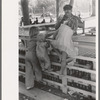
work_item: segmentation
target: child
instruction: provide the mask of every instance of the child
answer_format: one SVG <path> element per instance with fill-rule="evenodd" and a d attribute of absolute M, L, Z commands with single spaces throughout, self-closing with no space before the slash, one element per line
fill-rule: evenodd
<path fill-rule="evenodd" d="M 51 65 L 50 61 L 47 50 L 48 45 L 45 39 L 46 38 L 46 34 L 39 34 L 37 37 L 38 42 L 37 40 L 36 52 L 38 59 L 43 70 L 46 70 L 51 71 Z"/>
<path fill-rule="evenodd" d="M 66 62 L 66 58 L 69 57 L 71 57 L 68 59 L 72 60 L 73 57 L 77 55 L 77 51 L 74 47 L 72 39 L 72 35 L 74 34 L 75 31 L 76 33 L 77 27 L 83 27 L 83 23 L 75 16 L 72 14 L 72 6 L 68 5 L 65 5 L 63 9 L 64 9 L 65 14 L 61 21 L 59 23 L 59 19 L 58 22 L 56 25 L 56 27 L 57 31 L 55 33 L 53 38 L 54 38 L 56 39 L 52 41 L 51 44 L 53 48 L 54 48 L 58 55 L 61 61 L 61 67 L 60 74 L 64 74 L 64 71 L 66 67 L 66 63 L 69 63 L 67 62 Z"/>
<path fill-rule="evenodd" d="M 26 89 L 32 89 L 30 88 L 34 87 L 34 79 L 36 78 L 37 81 L 41 81 L 42 79 L 42 72 L 41 68 L 39 64 L 39 62 L 36 55 L 36 48 L 37 36 L 39 32 L 37 28 L 36 27 L 32 27 L 30 28 L 29 37 L 30 39 L 28 45 L 28 51 L 26 53 L 26 75 L 25 73 L 26 77 L 25 83 L 26 85 Z"/>

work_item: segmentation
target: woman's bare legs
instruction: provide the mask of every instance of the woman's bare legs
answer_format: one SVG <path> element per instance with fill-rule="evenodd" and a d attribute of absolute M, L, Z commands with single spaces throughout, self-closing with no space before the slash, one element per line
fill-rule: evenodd
<path fill-rule="evenodd" d="M 57 54 L 59 58 L 59 62 L 61 62 L 61 58 L 62 60 L 61 55 L 61 54 L 59 50 L 54 47 L 52 43 L 51 42 L 51 46 L 53 49 Z"/>
<path fill-rule="evenodd" d="M 64 71 L 66 67 L 66 59 L 68 56 L 66 52 L 62 51 L 62 55 L 61 62 L 61 66 L 60 73 L 61 75 L 64 74 Z"/>

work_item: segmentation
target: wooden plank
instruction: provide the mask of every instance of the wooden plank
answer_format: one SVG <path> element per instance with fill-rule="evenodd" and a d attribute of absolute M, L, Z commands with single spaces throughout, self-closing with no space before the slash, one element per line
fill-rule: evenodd
<path fill-rule="evenodd" d="M 24 58 L 25 60 L 25 56 L 19 55 L 19 58 Z"/>
<path fill-rule="evenodd" d="M 90 68 L 86 68 L 89 66 L 85 65 L 75 63 L 71 66 L 81 67 L 80 68 L 88 69 Z M 93 67 L 95 67 L 94 64 Z M 92 69 L 90 69 L 90 70 L 91 70 Z"/>
<path fill-rule="evenodd" d="M 19 65 L 24 66 L 26 65 L 22 63 L 18 63 L 20 64 Z"/>
<path fill-rule="evenodd" d="M 25 75 L 25 72 L 19 71 L 19 74 Z"/>
<path fill-rule="evenodd" d="M 19 58 L 21 58 L 25 59 L 25 56 L 19 55 Z"/>
<path fill-rule="evenodd" d="M 82 68 L 70 65 L 66 65 L 67 68 L 74 69 L 82 71 L 91 73 L 96 74 L 96 71 L 87 69 Z M 59 63 L 52 62 L 51 64 L 53 65 L 60 66 L 62 65 Z"/>
<path fill-rule="evenodd" d="M 66 78 L 74 80 L 78 82 L 79 81 L 83 82 L 84 83 L 90 84 L 94 86 L 96 86 L 96 82 L 89 81 L 87 80 L 74 77 L 70 76 L 67 75 Z"/>
<path fill-rule="evenodd" d="M 20 50 L 27 50 L 27 48 L 23 47 L 19 47 Z"/>
<path fill-rule="evenodd" d="M 52 62 L 51 63 L 52 65 L 61 66 L 61 64 L 60 63 Z"/>
<path fill-rule="evenodd" d="M 73 58 L 78 59 L 80 59 L 90 61 L 96 62 L 96 60 L 97 59 L 88 57 L 80 56 L 76 56 Z"/>
<path fill-rule="evenodd" d="M 81 71 L 88 72 L 94 74 L 96 74 L 96 71 L 94 70 L 86 69 L 74 66 L 69 65 L 65 66 L 70 69 L 73 69 Z"/>
<path fill-rule="evenodd" d="M 44 23 L 40 24 L 30 25 L 20 26 L 20 28 L 26 28 L 37 27 L 50 26 L 54 26 L 55 24 L 55 22 L 51 22 L 53 23 Z"/>
<path fill-rule="evenodd" d="M 34 87 L 34 88 L 30 90 L 26 90 L 25 86 L 26 85 L 20 82 L 19 83 L 19 92 L 33 98 L 36 100 L 62 100 L 64 99 L 60 97 L 52 94 L 48 92 L 46 92 L 42 90 L 38 89 Z"/>
<path fill-rule="evenodd" d="M 29 38 L 27 37 L 23 37 L 22 35 L 18 38 L 24 40 L 28 40 L 29 42 Z"/>
<path fill-rule="evenodd" d="M 95 50 L 95 47 L 91 46 L 84 45 L 76 44 L 73 46 L 77 47 L 86 48 L 87 49 L 91 49 Z"/>
<path fill-rule="evenodd" d="M 73 91 L 82 93 L 87 96 L 89 95 L 93 97 L 96 97 L 96 95 L 97 94 L 93 93 L 83 90 L 73 87 L 69 86 L 66 87 L 70 89 L 70 90 L 74 90 Z"/>
<path fill-rule="evenodd" d="M 49 73 L 55 75 L 62 77 L 65 75 L 61 75 L 55 72 L 50 71 L 52 72 L 46 71 L 43 72 Z"/>
<path fill-rule="evenodd" d="M 62 82 L 63 86 L 62 84 L 62 89 L 63 93 L 67 94 L 68 90 L 67 92 L 67 80 L 65 75 L 63 78 L 62 76 Z"/>
<path fill-rule="evenodd" d="M 95 39 L 97 38 L 94 36 L 85 36 L 75 35 L 77 36 L 73 36 L 72 39 L 74 42 L 84 42 L 91 43 L 95 43 L 97 41 Z"/>
<path fill-rule="evenodd" d="M 45 79 L 43 79 L 43 81 L 54 84 L 54 85 L 58 85 L 58 86 L 62 87 L 62 84 L 52 81 Z"/>

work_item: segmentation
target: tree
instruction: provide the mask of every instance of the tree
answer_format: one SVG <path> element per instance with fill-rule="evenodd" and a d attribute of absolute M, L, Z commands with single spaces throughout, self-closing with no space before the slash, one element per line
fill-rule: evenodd
<path fill-rule="evenodd" d="M 90 16 L 95 16 L 95 11 L 96 13 L 95 9 L 96 5 L 96 0 L 92 0 L 92 15 Z"/>
<path fill-rule="evenodd" d="M 43 7 L 46 11 L 47 12 L 51 10 L 54 11 L 52 10 L 53 8 L 55 8 L 55 3 L 54 2 L 55 0 L 41 0 L 41 3 L 40 0 L 37 0 L 37 7 L 36 6 L 37 10 L 41 10 L 37 12 L 41 12 L 43 10 Z M 52 8 L 52 9 L 51 8 Z"/>

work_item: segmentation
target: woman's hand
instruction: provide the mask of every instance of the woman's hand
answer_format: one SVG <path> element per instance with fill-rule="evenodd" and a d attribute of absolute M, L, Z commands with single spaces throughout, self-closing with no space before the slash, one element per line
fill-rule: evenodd
<path fill-rule="evenodd" d="M 58 33 L 58 31 L 57 29 L 53 35 L 53 39 L 52 37 L 53 41 L 56 37 Z"/>

